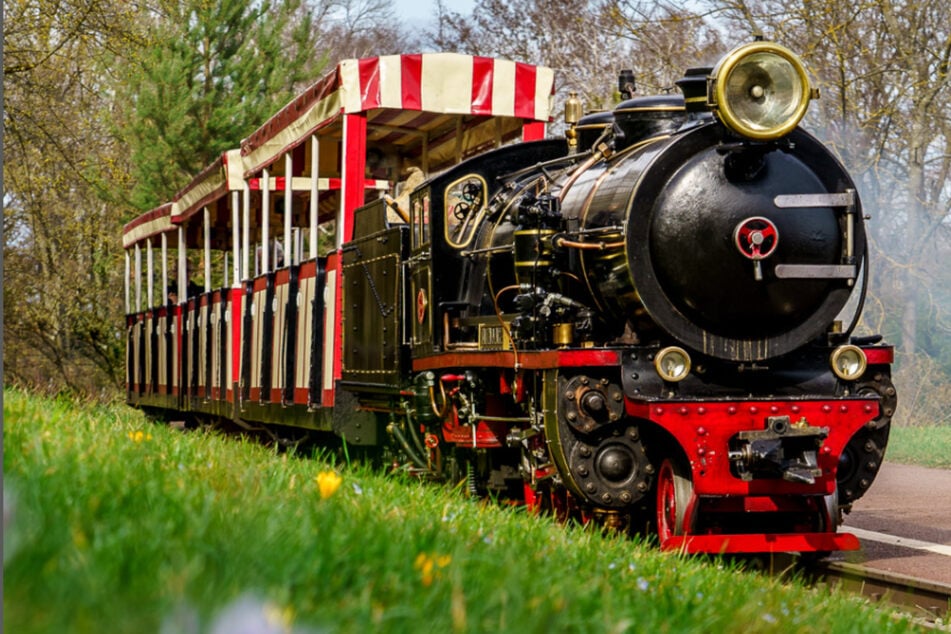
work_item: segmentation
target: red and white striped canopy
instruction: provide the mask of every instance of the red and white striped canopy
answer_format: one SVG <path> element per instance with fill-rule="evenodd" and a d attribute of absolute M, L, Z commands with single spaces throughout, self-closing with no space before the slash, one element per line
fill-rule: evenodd
<path fill-rule="evenodd" d="M 122 233 L 125 248 L 154 235 L 169 232 L 201 209 L 224 197 L 228 192 L 242 189 L 247 178 L 253 190 L 263 169 L 276 163 L 283 155 L 308 141 L 314 135 L 331 143 L 320 143 L 320 166 L 338 164 L 335 145 L 342 137 L 342 115 L 362 113 L 366 116 L 366 145 L 390 146 L 430 171 L 442 169 L 470 154 L 518 137 L 527 122 L 550 122 L 555 82 L 551 68 L 498 59 L 452 53 L 426 53 L 343 60 L 329 73 L 306 89 L 240 144 L 240 149 L 226 151 L 177 194 L 173 202 L 146 213 L 127 225 Z M 294 191 L 310 189 L 306 178 L 292 177 Z M 320 174 L 321 192 L 339 174 Z M 321 197 L 321 208 L 333 209 L 336 204 L 331 198 Z M 283 167 L 277 163 L 274 173 L 283 182 Z M 278 180 L 272 178 L 271 187 L 277 187 Z"/>
<path fill-rule="evenodd" d="M 254 173 L 271 163 L 280 155 L 306 140 L 310 134 L 334 122 L 339 114 L 367 112 L 368 140 L 382 140 L 383 136 L 408 136 L 429 133 L 433 135 L 430 151 L 438 155 L 439 133 L 449 118 L 463 115 L 510 120 L 501 135 L 511 137 L 511 130 L 519 130 L 523 121 L 550 121 L 554 82 L 553 71 L 549 68 L 505 60 L 451 53 L 427 53 L 344 60 L 336 68 L 297 97 L 242 143 L 246 174 Z M 499 135 L 496 129 L 473 132 L 470 125 L 468 145 L 475 145 L 484 136 Z M 386 139 L 400 146 L 400 139 Z"/>

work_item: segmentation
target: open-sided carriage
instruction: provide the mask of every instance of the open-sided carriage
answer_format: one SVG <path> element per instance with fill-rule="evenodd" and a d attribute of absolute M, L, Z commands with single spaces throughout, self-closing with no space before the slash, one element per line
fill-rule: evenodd
<path fill-rule="evenodd" d="M 442 53 L 388 56 L 343 61 L 242 142 L 241 148 L 225 152 L 168 203 L 140 216 L 124 227 L 128 348 L 127 393 L 130 404 L 251 421 L 277 422 L 330 431 L 347 336 L 342 330 L 342 246 L 353 239 L 356 208 L 385 195 L 395 198 L 403 187 L 400 174 L 416 172 L 424 177 L 445 169 L 467 157 L 515 139 L 542 139 L 550 114 L 554 74 L 548 68 L 482 57 Z M 391 288 L 376 289 L 396 311 L 404 291 L 393 274 Z M 404 333 L 394 332 L 386 347 L 401 346 Z M 372 441 L 363 434 L 351 434 L 350 442 Z M 348 324 L 358 335 L 361 324 Z"/>

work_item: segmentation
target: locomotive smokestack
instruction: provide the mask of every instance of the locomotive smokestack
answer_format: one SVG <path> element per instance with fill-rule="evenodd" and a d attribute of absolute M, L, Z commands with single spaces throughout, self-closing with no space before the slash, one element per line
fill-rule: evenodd
<path fill-rule="evenodd" d="M 621 99 L 624 100 L 633 98 L 636 90 L 635 77 L 633 71 L 628 69 L 620 71 L 618 81 L 618 89 L 621 95 Z"/>
<path fill-rule="evenodd" d="M 690 113 L 707 111 L 707 78 L 712 71 L 712 67 L 696 67 L 688 69 L 685 73 L 684 77 L 675 82 L 677 86 L 681 89 L 685 99 L 685 109 Z"/>

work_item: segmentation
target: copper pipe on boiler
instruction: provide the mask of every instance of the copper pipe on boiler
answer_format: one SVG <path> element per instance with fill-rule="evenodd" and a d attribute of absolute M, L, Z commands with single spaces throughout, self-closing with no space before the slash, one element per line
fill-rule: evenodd
<path fill-rule="evenodd" d="M 560 238 L 555 241 L 555 246 L 562 247 L 573 248 L 583 250 L 603 250 L 622 247 L 626 244 L 622 241 L 608 243 L 602 242 L 578 242 Z"/>

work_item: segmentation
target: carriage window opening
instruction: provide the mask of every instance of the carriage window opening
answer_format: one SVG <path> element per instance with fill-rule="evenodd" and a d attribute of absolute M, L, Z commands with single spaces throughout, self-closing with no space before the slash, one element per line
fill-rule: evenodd
<path fill-rule="evenodd" d="M 332 253 L 336 253 L 336 219 L 331 219 L 318 224 L 317 239 L 317 252 L 319 257 L 325 257 Z"/>
<path fill-rule="evenodd" d="M 445 229 L 447 242 L 453 247 L 462 248 L 470 243 L 485 209 L 485 194 L 487 187 L 483 177 L 476 175 L 468 175 L 450 184 L 446 189 L 444 198 L 445 204 Z"/>

